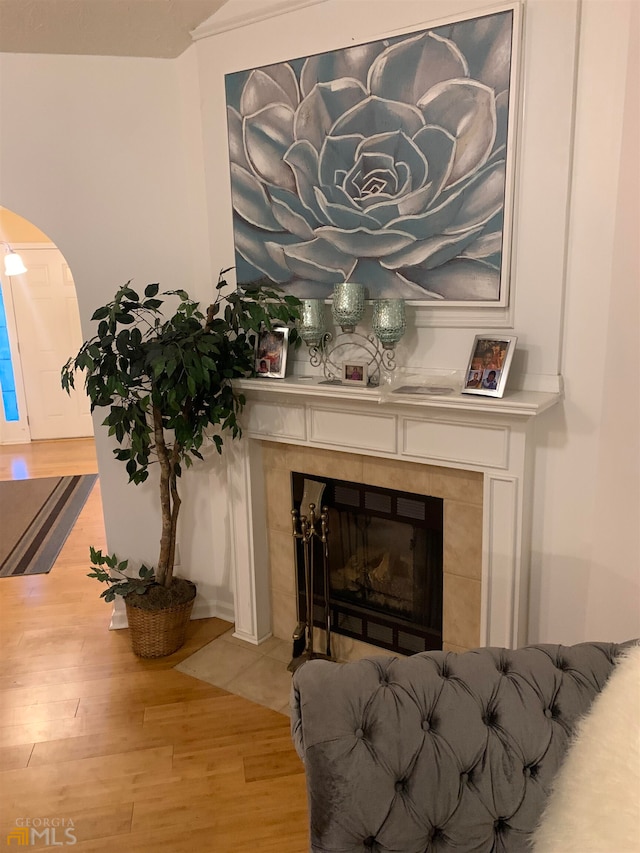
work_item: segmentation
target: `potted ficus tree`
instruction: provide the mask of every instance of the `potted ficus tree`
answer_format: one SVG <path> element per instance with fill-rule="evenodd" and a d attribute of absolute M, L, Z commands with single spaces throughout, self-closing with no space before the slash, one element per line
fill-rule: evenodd
<path fill-rule="evenodd" d="M 119 446 L 113 450 L 116 459 L 125 464 L 130 483 L 139 484 L 147 480 L 151 463 L 159 465 L 159 504 L 161 515 L 160 552 L 155 566 L 141 566 L 136 577 L 128 573 L 128 561 L 91 548 L 92 577 L 107 585 L 101 597 L 110 602 L 119 594 L 125 602 L 134 653 L 147 658 L 170 654 L 182 645 L 196 592 L 194 583 L 174 576 L 178 519 L 181 503 L 177 484 L 185 468 L 204 458 L 201 452 L 209 441 L 221 454 L 224 436 L 235 438 L 242 435 L 238 417 L 244 405 L 245 397 L 234 388 L 233 379 L 252 374 L 255 362 L 255 339 L 261 328 L 294 323 L 299 315 L 299 300 L 273 287 L 253 287 L 227 292 L 226 269 L 220 273 L 215 300 L 205 315 L 184 290 L 160 292 L 159 284 L 147 285 L 142 298 L 129 282 L 118 289 L 113 300 L 95 311 L 91 319 L 98 322 L 97 331 L 61 369 L 62 387 L 69 392 L 74 386 L 75 371 L 83 371 L 91 409 L 105 408 L 109 411 L 103 422 Z M 173 314 L 165 318 L 165 301 L 174 302 Z M 295 327 L 290 332 L 290 342 L 298 342 Z"/>

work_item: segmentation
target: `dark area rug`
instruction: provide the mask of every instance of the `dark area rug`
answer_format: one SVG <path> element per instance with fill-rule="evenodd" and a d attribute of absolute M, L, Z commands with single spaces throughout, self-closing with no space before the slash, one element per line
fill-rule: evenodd
<path fill-rule="evenodd" d="M 97 479 L 97 474 L 60 477 L 41 478 L 0 482 L 0 577 L 17 576 L 46 573 L 50 571 L 60 550 L 72 529 Z"/>

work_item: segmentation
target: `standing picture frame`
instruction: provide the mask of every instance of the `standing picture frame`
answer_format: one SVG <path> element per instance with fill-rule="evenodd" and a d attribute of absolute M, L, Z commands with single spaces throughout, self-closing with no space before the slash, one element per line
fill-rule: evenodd
<path fill-rule="evenodd" d="M 342 363 L 342 375 L 341 379 L 343 383 L 354 385 L 366 386 L 368 382 L 367 367 L 367 363 L 350 360 Z"/>
<path fill-rule="evenodd" d="M 274 327 L 270 329 L 263 328 L 259 334 L 256 343 L 255 372 L 257 376 L 269 378 L 284 378 L 286 373 L 289 333 L 289 327 Z"/>
<path fill-rule="evenodd" d="M 517 341 L 517 336 L 491 335 L 476 335 L 474 340 L 464 378 L 464 385 L 462 393 L 496 397 L 503 396 Z"/>

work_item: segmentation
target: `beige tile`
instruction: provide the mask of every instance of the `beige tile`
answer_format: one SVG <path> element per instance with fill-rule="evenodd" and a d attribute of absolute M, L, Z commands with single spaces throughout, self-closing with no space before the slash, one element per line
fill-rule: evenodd
<path fill-rule="evenodd" d="M 294 595 L 274 591 L 271 598 L 272 604 L 272 632 L 275 637 L 285 640 L 290 640 L 297 623 L 296 599 Z"/>
<path fill-rule="evenodd" d="M 219 639 L 209 644 L 175 667 L 180 671 L 227 690 L 227 684 L 240 673 L 255 663 L 263 656 L 260 652 L 253 648 L 245 648 Z"/>
<path fill-rule="evenodd" d="M 263 656 L 249 667 L 241 672 L 228 684 L 226 689 L 245 698 L 278 711 L 287 703 L 291 687 L 291 675 L 283 662 L 267 656 Z"/>
<path fill-rule="evenodd" d="M 363 481 L 368 484 L 422 495 L 432 495 L 430 470 L 428 466 L 424 466 L 398 460 L 367 458 L 363 466 Z"/>
<path fill-rule="evenodd" d="M 274 442 L 262 442 L 263 464 L 265 468 L 275 468 L 289 471 L 294 470 L 304 470 L 300 468 L 305 454 L 308 449 L 304 447 Z"/>
<path fill-rule="evenodd" d="M 269 529 L 277 530 L 291 534 L 292 526 L 291 517 L 292 499 L 290 473 L 281 469 L 271 468 L 265 470 L 265 489 L 267 512 L 267 525 Z"/>
<path fill-rule="evenodd" d="M 273 636 L 259 644 L 255 645 L 244 640 L 233 636 L 233 629 L 220 637 L 216 642 L 223 642 L 246 649 L 251 652 L 254 652 L 261 656 L 268 656 L 286 663 L 290 662 L 291 656 L 292 646 L 291 642 Z M 224 650 L 219 650 L 220 655 L 224 653 Z"/>
<path fill-rule="evenodd" d="M 433 472 L 431 480 L 433 496 L 482 505 L 483 485 L 483 474 L 476 472 L 446 468 L 443 468 Z"/>
<path fill-rule="evenodd" d="M 295 549 L 295 542 L 291 533 L 274 530 L 269 530 L 269 559 L 272 590 L 295 596 L 296 592 Z"/>
<path fill-rule="evenodd" d="M 443 643 L 443 651 L 448 651 L 456 653 L 463 653 L 469 650 L 460 646 L 450 643 Z"/>
<path fill-rule="evenodd" d="M 444 571 L 450 573 L 480 580 L 482 575 L 482 529 L 483 511 L 481 506 L 446 500 L 444 504 Z"/>
<path fill-rule="evenodd" d="M 480 624 L 481 588 L 480 581 L 446 573 L 444 577 L 443 604 L 443 642 L 449 643 L 469 649 L 476 648 L 479 644 Z"/>
<path fill-rule="evenodd" d="M 269 649 L 265 652 L 266 656 L 270 657 L 283 663 L 288 665 L 291 660 L 293 646 L 292 639 L 283 639 L 272 637 L 270 641 L 268 641 L 270 645 Z"/>
<path fill-rule="evenodd" d="M 364 457 L 355 454 L 337 453 L 333 451 L 315 448 L 304 448 L 305 452 L 301 461 L 304 466 L 303 472 L 308 474 L 356 482 L 362 482 L 362 474 Z"/>

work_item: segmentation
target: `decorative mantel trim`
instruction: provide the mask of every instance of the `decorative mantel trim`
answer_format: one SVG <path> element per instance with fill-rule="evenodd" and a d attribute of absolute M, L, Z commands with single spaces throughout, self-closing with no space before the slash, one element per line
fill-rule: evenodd
<path fill-rule="evenodd" d="M 257 644 L 271 636 L 271 620 L 266 551 L 266 509 L 261 456 L 261 440 L 402 460 L 416 463 L 483 472 L 483 514 L 481 644 L 509 647 L 523 645 L 527 640 L 528 586 L 534 442 L 532 420 L 557 402 L 561 395 L 541 392 L 515 392 L 504 398 L 470 399 L 458 394 L 416 399 L 412 394 L 391 402 L 377 390 L 322 385 L 293 378 L 285 380 L 243 380 L 237 384 L 248 400 L 242 419 L 245 440 L 234 445 L 228 456 L 231 496 L 236 636 Z"/>

